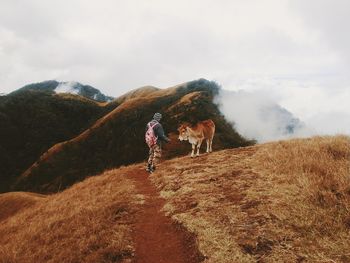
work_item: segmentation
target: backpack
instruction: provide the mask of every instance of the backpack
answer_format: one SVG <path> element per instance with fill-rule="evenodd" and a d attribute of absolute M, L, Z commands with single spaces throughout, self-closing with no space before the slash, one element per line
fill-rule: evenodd
<path fill-rule="evenodd" d="M 145 140 L 148 146 L 151 147 L 157 143 L 157 139 L 159 138 L 155 135 L 153 128 L 159 123 L 156 122 L 155 124 L 151 125 L 151 123 L 148 123 L 148 128 L 145 134 Z"/>

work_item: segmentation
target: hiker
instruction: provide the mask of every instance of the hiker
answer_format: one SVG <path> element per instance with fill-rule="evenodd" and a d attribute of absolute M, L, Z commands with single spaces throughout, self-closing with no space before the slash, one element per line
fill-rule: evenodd
<path fill-rule="evenodd" d="M 165 137 L 164 131 L 162 126 L 159 122 L 163 116 L 159 113 L 155 113 L 152 120 L 147 124 L 146 129 L 145 139 L 147 144 L 149 148 L 149 155 L 148 162 L 146 170 L 150 173 L 154 172 L 159 162 L 159 160 L 161 156 L 161 143 L 162 141 L 166 142 L 170 142 L 170 140 L 166 135 Z"/>

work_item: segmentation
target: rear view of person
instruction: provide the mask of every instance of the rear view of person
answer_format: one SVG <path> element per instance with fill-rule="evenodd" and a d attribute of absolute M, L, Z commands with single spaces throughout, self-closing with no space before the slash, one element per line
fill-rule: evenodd
<path fill-rule="evenodd" d="M 150 173 L 154 172 L 158 164 L 161 157 L 161 142 L 170 142 L 169 137 L 165 136 L 163 128 L 161 124 L 160 123 L 162 116 L 160 113 L 155 113 L 152 120 L 147 124 L 146 129 L 145 139 L 147 144 L 149 148 L 149 155 L 148 162 L 146 170 Z"/>

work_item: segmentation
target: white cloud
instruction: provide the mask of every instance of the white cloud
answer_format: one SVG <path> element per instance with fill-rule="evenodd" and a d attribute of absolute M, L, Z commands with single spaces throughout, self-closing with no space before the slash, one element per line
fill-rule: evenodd
<path fill-rule="evenodd" d="M 68 93 L 77 94 L 79 93 L 79 89 L 75 88 L 75 87 L 77 83 L 75 82 L 63 82 L 65 83 L 60 83 L 55 89 L 54 91 L 57 93 Z"/>
<path fill-rule="evenodd" d="M 255 139 L 259 142 L 263 142 L 294 137 L 309 136 L 316 133 L 311 128 L 306 126 L 294 116 L 283 108 L 279 107 L 274 96 L 265 91 L 259 90 L 247 92 L 243 90 L 231 91 L 221 90 L 216 99 L 221 111 L 229 121 L 233 123 L 238 132 L 247 138 L 251 139 Z M 289 131 L 287 127 L 293 127 L 293 132 Z"/>
<path fill-rule="evenodd" d="M 134 0 L 127 1 L 115 0 L 88 1 L 76 0 L 46 1 L 42 0 L 1 0 L 0 5 L 0 92 L 9 92 L 29 83 L 52 79 L 63 81 L 77 81 L 94 86 L 107 95 L 117 96 L 131 89 L 149 84 L 160 87 L 166 87 L 201 77 L 217 81 L 227 89 L 261 90 L 267 92 L 299 117 L 308 119 L 321 113 L 325 116 L 334 112 L 350 114 L 344 101 L 349 85 L 348 71 L 350 58 L 350 38 L 345 29 L 350 19 L 347 15 L 349 8 L 347 1 L 313 0 L 308 1 L 296 0 L 223 0 L 219 2 L 207 0 L 181 0 L 175 1 L 153 0 L 148 1 Z M 324 108 L 325 99 L 330 97 L 329 104 Z M 306 98 L 314 94 L 311 104 Z M 333 76 L 330 82 L 326 76 Z"/>
<path fill-rule="evenodd" d="M 241 133 L 249 137 L 257 138 L 262 141 L 285 137 L 280 134 L 278 125 L 280 120 L 268 122 L 259 115 L 262 106 L 272 103 L 278 104 L 289 111 L 306 125 L 305 129 L 296 134 L 298 136 L 322 134 L 350 134 L 350 106 L 348 102 L 350 99 L 350 87 L 339 84 L 339 78 L 332 76 L 318 76 L 316 81 L 312 78 L 297 79 L 284 77 L 253 77 L 247 80 L 243 79 L 238 79 L 230 86 L 226 86 L 225 88 L 236 91 L 243 90 L 247 92 L 238 92 L 235 96 L 227 94 L 223 97 L 223 112 L 231 121 L 235 121 Z"/>
<path fill-rule="evenodd" d="M 349 12 L 350 8 L 350 2 L 347 0 L 309 0 L 307 1 L 299 0 L 290 1 L 291 10 L 297 13 L 304 23 L 314 31 L 318 33 L 320 41 L 327 45 L 338 54 L 342 61 L 348 66 L 350 66 L 350 36 L 347 32 L 347 28 L 350 22 Z"/>

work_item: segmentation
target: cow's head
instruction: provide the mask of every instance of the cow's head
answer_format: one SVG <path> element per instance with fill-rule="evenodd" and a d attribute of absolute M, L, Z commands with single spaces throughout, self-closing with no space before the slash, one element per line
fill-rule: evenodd
<path fill-rule="evenodd" d="M 178 139 L 181 141 L 186 140 L 188 140 L 189 135 L 188 132 L 188 126 L 184 124 L 182 124 L 178 129 L 179 135 Z"/>

